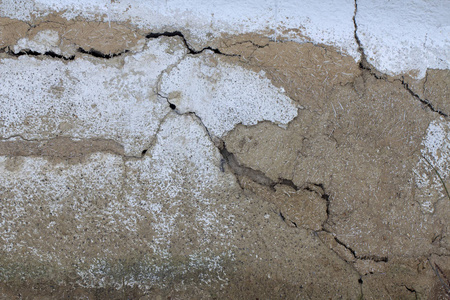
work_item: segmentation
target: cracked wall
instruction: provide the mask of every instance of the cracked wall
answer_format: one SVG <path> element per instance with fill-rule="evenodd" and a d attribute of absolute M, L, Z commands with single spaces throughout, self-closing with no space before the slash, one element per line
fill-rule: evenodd
<path fill-rule="evenodd" d="M 214 1 L 202 5 L 180 1 L 145 3 L 130 1 L 2 1 L 0 8 L 0 298 L 149 299 L 175 298 L 402 299 L 445 299 L 449 297 L 450 207 L 449 45 L 449 5 L 409 0 L 408 10 L 386 1 L 385 6 L 362 1 L 334 3 L 251 1 L 239 5 Z M 414 37 L 409 32 L 422 23 Z"/>

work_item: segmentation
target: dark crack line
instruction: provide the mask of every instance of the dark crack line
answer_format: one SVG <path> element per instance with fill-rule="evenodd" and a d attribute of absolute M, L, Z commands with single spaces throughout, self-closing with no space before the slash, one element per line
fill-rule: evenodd
<path fill-rule="evenodd" d="M 353 18 L 354 30 L 354 36 L 356 43 L 358 47 L 357 50 L 360 54 L 361 56 L 359 66 L 361 69 L 370 70 L 370 68 L 366 68 L 367 60 L 366 56 L 357 32 L 358 30 L 357 22 L 356 21 L 356 17 L 358 8 L 357 4 L 357 0 L 354 1 L 355 6 Z"/>
<path fill-rule="evenodd" d="M 172 32 L 150 33 L 145 36 L 148 39 L 152 39 L 162 37 L 160 36 L 174 37 L 179 36 L 182 40 L 184 45 L 188 51 L 188 54 L 195 55 L 200 54 L 207 50 L 211 51 L 216 54 L 232 57 L 241 57 L 237 54 L 232 54 L 222 53 L 219 49 L 208 46 L 200 50 L 196 50 L 190 46 L 185 37 L 180 31 L 174 31 Z M 64 56 L 56 53 L 52 51 L 48 51 L 43 53 L 35 51 L 29 49 L 25 49 L 18 52 L 14 52 L 8 47 L 3 47 L 0 51 L 12 56 L 17 57 L 25 55 L 30 56 L 48 56 L 48 57 L 60 59 L 68 61 L 75 59 L 75 55 L 69 56 Z M 117 53 L 104 53 L 91 47 L 88 51 L 82 47 L 78 47 L 77 52 L 88 55 L 98 58 L 107 59 L 111 59 L 122 55 L 131 52 L 127 49 Z"/>
<path fill-rule="evenodd" d="M 323 245 L 336 255 L 336 257 L 337 257 L 347 264 L 354 272 L 359 275 L 358 283 L 360 287 L 361 297 L 357 298 L 360 299 L 365 299 L 362 297 L 363 293 L 363 280 L 362 278 L 363 276 L 355 266 L 353 262 L 351 261 L 349 261 L 343 257 L 337 251 L 331 247 L 330 249 L 323 240 L 318 235 L 316 231 L 313 231 L 313 233 Z M 328 231 L 324 230 L 321 231 L 327 232 L 330 233 Z"/>
<path fill-rule="evenodd" d="M 85 50 L 84 48 L 80 47 L 76 50 L 79 52 L 83 54 L 87 54 L 97 58 L 109 59 L 120 56 L 129 52 L 129 50 L 125 50 L 121 52 L 115 53 L 106 54 L 102 52 L 92 48 L 89 49 L 91 50 Z"/>
<path fill-rule="evenodd" d="M 185 37 L 183 33 L 179 31 L 170 31 L 172 32 L 164 31 L 166 32 L 156 33 L 150 33 L 146 35 L 146 39 L 151 39 L 158 38 L 162 36 L 170 37 L 174 37 L 178 36 L 182 39 L 183 43 L 188 51 L 188 54 L 194 55 L 199 54 L 207 50 L 209 50 L 216 54 L 233 57 L 240 57 L 240 55 L 234 54 L 230 54 L 222 53 L 219 49 L 215 48 L 213 48 L 209 46 L 197 51 L 191 46 L 190 46 Z"/>
<path fill-rule="evenodd" d="M 360 54 L 359 69 L 367 72 L 371 75 L 377 79 L 381 79 L 385 80 L 386 79 L 386 75 L 381 73 L 382 72 L 374 72 L 373 68 L 369 62 L 368 62 L 366 54 L 361 41 L 358 35 L 358 27 L 356 19 L 358 9 L 357 0 L 354 1 L 355 7 L 354 14 L 352 20 L 353 20 L 354 28 L 354 38 L 357 45 L 357 50 Z"/>
<path fill-rule="evenodd" d="M 25 56 L 23 55 L 32 56 L 48 56 L 52 58 L 62 59 L 63 60 L 67 61 L 71 61 L 75 59 L 75 55 L 69 56 L 67 57 L 56 53 L 52 51 L 49 51 L 42 53 L 30 50 L 22 50 L 16 53 L 9 49 L 4 52 L 10 55 L 16 57 Z"/>
<path fill-rule="evenodd" d="M 246 176 L 254 182 L 263 186 L 267 186 L 273 191 L 275 191 L 275 185 L 285 185 L 290 187 L 297 191 L 301 189 L 312 192 L 318 193 L 321 197 L 327 201 L 327 215 L 329 215 L 329 196 L 324 189 L 323 184 L 312 183 L 312 185 L 321 189 L 318 191 L 308 185 L 301 187 L 296 186 L 292 180 L 281 178 L 275 181 L 270 178 L 262 171 L 253 169 L 249 167 L 241 165 L 233 153 L 229 152 L 224 141 L 221 139 L 212 135 L 200 116 L 195 112 L 188 112 L 182 113 L 178 111 L 175 104 L 171 103 L 168 97 L 158 93 L 158 96 L 166 100 L 169 106 L 176 114 L 181 115 L 188 114 L 194 116 L 200 123 L 204 129 L 212 143 L 217 147 L 222 157 L 220 164 L 220 170 L 224 172 L 224 165 L 226 164 L 237 179 L 238 183 L 242 189 L 244 189 L 239 180 L 239 176 Z"/>
<path fill-rule="evenodd" d="M 349 250 L 352 255 L 355 259 L 364 260 L 371 260 L 375 262 L 388 262 L 388 257 L 386 256 L 366 255 L 360 256 L 356 254 L 355 250 L 352 249 L 352 248 L 341 241 L 336 237 L 334 237 L 335 241 L 339 244 L 346 248 L 348 250 Z"/>
<path fill-rule="evenodd" d="M 244 40 L 246 41 L 242 41 L 234 43 L 230 45 L 228 45 L 225 41 L 224 43 L 227 49 L 233 46 L 247 44 L 245 43 L 249 43 L 257 49 L 261 49 L 269 46 L 270 44 L 271 43 L 267 43 L 263 45 L 260 45 L 250 40 Z"/>
<path fill-rule="evenodd" d="M 420 96 L 412 90 L 407 82 L 405 82 L 403 75 L 402 78 L 400 81 L 403 86 L 409 93 L 409 94 L 417 100 L 421 102 L 424 106 L 428 108 L 432 111 L 448 119 L 449 115 L 440 110 L 435 108 L 429 100 L 420 98 Z"/>
<path fill-rule="evenodd" d="M 410 292 L 415 294 L 415 299 L 418 299 L 418 295 L 416 290 L 414 288 L 410 288 L 406 285 L 401 285 L 404 287 Z"/>
<path fill-rule="evenodd" d="M 249 178 L 253 181 L 259 184 L 264 186 L 268 186 L 272 191 L 275 191 L 275 185 L 279 183 L 274 181 L 267 176 L 261 171 L 240 165 L 236 158 L 234 154 L 229 152 L 224 142 L 221 139 L 218 148 L 220 153 L 233 174 L 237 177 L 240 176 L 245 176 Z"/>
<path fill-rule="evenodd" d="M 358 9 L 357 0 L 355 0 L 354 3 L 355 6 L 353 18 L 352 18 L 354 26 L 354 38 L 357 45 L 357 50 L 360 54 L 359 68 L 363 71 L 367 71 L 368 72 L 377 79 L 385 79 L 385 76 L 377 74 L 373 71 L 371 64 L 368 62 L 366 54 L 361 41 L 358 35 L 358 27 L 356 19 Z"/>

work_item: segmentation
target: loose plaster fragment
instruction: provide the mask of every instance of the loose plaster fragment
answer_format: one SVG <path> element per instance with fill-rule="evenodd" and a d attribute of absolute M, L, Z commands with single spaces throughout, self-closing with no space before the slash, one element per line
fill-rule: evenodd
<path fill-rule="evenodd" d="M 83 163 L 54 162 L 51 158 L 33 157 L 0 157 L 0 179 L 3 184 L 0 190 L 1 238 L 0 261 L 3 267 L 0 276 L 10 283 L 25 278 L 33 282 L 44 276 L 49 281 L 60 278 L 75 278 L 75 284 L 85 288 L 123 288 L 124 283 L 151 292 L 156 287 L 163 290 L 187 290 L 191 285 L 220 295 L 241 294 L 246 285 L 245 296 L 271 296 L 283 291 L 290 298 L 296 295 L 332 295 L 337 292 L 355 298 L 358 293 L 356 273 L 338 258 L 329 256 L 329 250 L 305 230 L 289 231 L 281 220 L 264 216 L 272 213 L 268 202 L 243 195 L 233 175 L 219 171 L 220 154 L 201 124 L 193 116 L 170 114 L 162 124 L 155 144 L 141 160 L 126 160 L 121 156 L 103 153 L 91 153 Z M 336 279 L 338 274 L 346 274 L 344 281 Z M 331 267 L 321 269 L 317 264 Z M 257 285 L 249 284 L 256 279 Z"/>
<path fill-rule="evenodd" d="M 13 52 L 17 54 L 24 50 L 28 50 L 36 52 L 41 53 L 51 52 L 56 54 L 61 55 L 62 53 L 60 46 L 60 40 L 59 33 L 54 30 L 43 30 L 36 33 L 32 39 L 27 38 L 23 38 L 17 41 L 17 43 L 13 47 Z"/>
<path fill-rule="evenodd" d="M 227 132 L 233 129 L 237 124 L 252 125 L 260 121 L 267 120 L 281 125 L 286 124 L 297 115 L 297 106 L 284 94 L 284 89 L 274 87 L 266 77 L 264 72 L 257 73 L 228 63 L 224 58 L 219 58 L 209 51 L 197 56 L 188 56 L 167 74 L 163 76 L 160 89 L 162 94 L 167 96 L 170 103 L 174 105 L 179 113 L 195 112 L 201 119 L 213 136 L 221 137 Z"/>
<path fill-rule="evenodd" d="M 125 50 L 139 50 L 139 42 L 143 37 L 139 32 L 139 30 L 134 30 L 125 25 L 114 22 L 109 23 L 87 22 L 74 22 L 66 27 L 64 31 L 61 32 L 62 39 L 64 44 L 75 44 L 87 50 L 94 49 L 104 54 L 111 54 L 123 52 Z"/>
<path fill-rule="evenodd" d="M 27 31 L 30 26 L 24 22 L 13 19 L 2 17 L 0 17 L 0 49 L 10 46 L 15 45 L 18 40 L 26 35 Z"/>
<path fill-rule="evenodd" d="M 147 149 L 151 142 L 161 120 L 170 110 L 165 101 L 157 101 L 157 82 L 161 72 L 176 62 L 186 53 L 181 41 L 177 44 L 174 39 L 162 38 L 148 41 L 145 51 L 108 63 L 90 58 L 77 59 L 66 63 L 59 61 L 22 56 L 17 59 L 4 59 L 0 61 L 0 76 L 2 83 L 0 87 L 0 135 L 4 138 L 19 135 L 28 140 L 44 140 L 59 136 L 83 139 L 104 139 L 113 140 L 123 145 L 125 155 L 140 156 L 143 149 Z"/>
<path fill-rule="evenodd" d="M 124 52 L 125 50 L 130 51 L 141 51 L 144 45 L 142 33 L 137 29 L 115 22 L 105 23 L 81 21 L 82 20 L 67 20 L 58 15 L 51 15 L 39 20 L 25 34 L 19 35 L 20 39 L 12 40 L 10 44 L 7 44 L 16 54 L 25 51 L 33 51 L 43 54 L 47 52 L 53 53 L 67 57 L 74 56 L 79 48 L 89 51 L 96 51 L 105 55 L 110 55 Z"/>

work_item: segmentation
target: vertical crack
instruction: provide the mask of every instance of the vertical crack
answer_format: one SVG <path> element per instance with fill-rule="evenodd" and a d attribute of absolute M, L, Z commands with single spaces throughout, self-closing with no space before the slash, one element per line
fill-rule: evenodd
<path fill-rule="evenodd" d="M 355 6 L 353 18 L 354 30 L 354 36 L 356 43 L 358 47 L 357 50 L 360 54 L 360 63 L 359 65 L 361 69 L 366 69 L 367 67 L 367 59 L 361 42 L 358 35 L 358 28 L 356 20 L 356 17 L 358 9 L 357 0 L 354 1 Z"/>

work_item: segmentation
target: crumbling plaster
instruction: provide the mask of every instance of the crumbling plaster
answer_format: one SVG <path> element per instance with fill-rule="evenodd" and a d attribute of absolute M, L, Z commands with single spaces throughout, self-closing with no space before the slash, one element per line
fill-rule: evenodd
<path fill-rule="evenodd" d="M 152 298 L 156 297 L 195 298 L 235 297 L 332 298 L 432 298 L 447 295 L 441 280 L 448 276 L 450 196 L 449 148 L 450 142 L 448 84 L 449 14 L 445 2 L 410 1 L 410 5 L 368 1 L 312 2 L 253 1 L 229 3 L 102 1 L 2 1 L 0 24 L 0 217 L 0 298 L 20 294 L 32 298 L 37 294 L 55 299 L 67 294 L 91 298 Z M 419 28 L 414 36 L 406 28 Z"/>

